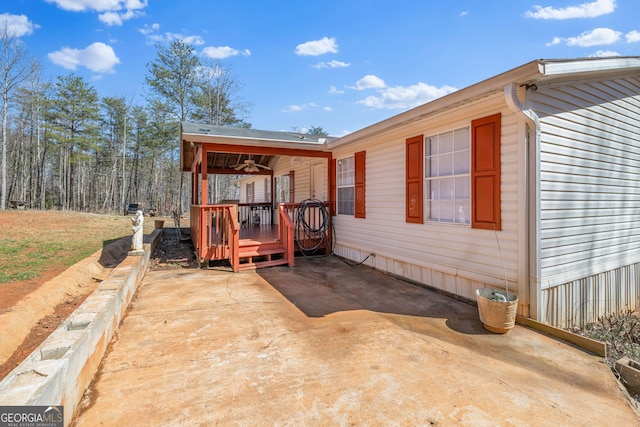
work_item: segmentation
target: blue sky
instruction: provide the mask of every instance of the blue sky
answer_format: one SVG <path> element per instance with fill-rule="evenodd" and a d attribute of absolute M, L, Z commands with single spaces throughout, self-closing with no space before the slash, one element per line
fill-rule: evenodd
<path fill-rule="evenodd" d="M 50 79 L 73 72 L 91 82 L 102 96 L 122 96 L 144 104 L 144 79 L 148 63 L 156 58 L 155 44 L 167 44 L 178 37 L 189 43 L 202 58 L 221 59 L 242 85 L 239 96 L 251 105 L 247 120 L 256 129 L 305 131 L 311 126 L 318 126 L 338 137 L 536 59 L 640 55 L 640 0 L 457 0 L 447 1 L 413 0 L 236 1 L 216 0 L 3 0 L 0 16 L 14 30 L 43 65 L 44 76 Z"/>

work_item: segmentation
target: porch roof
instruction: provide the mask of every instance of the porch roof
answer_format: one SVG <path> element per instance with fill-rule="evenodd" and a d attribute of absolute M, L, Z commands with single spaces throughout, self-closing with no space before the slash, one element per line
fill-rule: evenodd
<path fill-rule="evenodd" d="M 328 152 L 326 144 L 338 138 L 291 132 L 262 130 L 236 127 L 220 126 L 199 123 L 181 122 L 181 166 L 183 171 L 190 171 L 193 160 L 192 144 L 208 144 L 214 151 L 209 156 L 207 162 L 209 170 L 233 170 L 232 166 L 243 162 L 248 159 L 252 159 L 261 164 L 268 164 L 275 155 L 310 155 L 314 152 Z"/>

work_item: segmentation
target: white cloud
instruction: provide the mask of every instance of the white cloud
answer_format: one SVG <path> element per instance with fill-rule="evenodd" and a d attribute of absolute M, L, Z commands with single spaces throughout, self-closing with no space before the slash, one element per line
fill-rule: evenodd
<path fill-rule="evenodd" d="M 597 28 L 590 31 L 586 31 L 575 37 L 563 38 L 555 37 L 551 42 L 547 43 L 547 46 L 556 45 L 565 42 L 567 46 L 589 47 L 593 46 L 613 44 L 620 39 L 621 33 L 617 31 L 607 28 Z"/>
<path fill-rule="evenodd" d="M 185 36 L 179 33 L 174 33 L 166 32 L 165 37 L 166 41 L 178 40 L 182 40 L 184 43 L 192 45 L 201 45 L 205 43 L 201 36 Z"/>
<path fill-rule="evenodd" d="M 314 64 L 314 68 L 320 69 L 325 68 L 342 68 L 349 67 L 351 63 L 346 63 L 341 61 L 333 60 L 332 61 L 326 62 L 321 62 L 315 65 Z"/>
<path fill-rule="evenodd" d="M 554 37 L 551 42 L 549 42 L 545 45 L 550 46 L 556 45 L 562 43 L 563 39 L 559 37 Z"/>
<path fill-rule="evenodd" d="M 125 0 L 124 2 L 126 10 L 127 9 L 134 10 L 146 8 L 148 4 L 148 0 Z"/>
<path fill-rule="evenodd" d="M 323 107 L 323 110 L 327 112 L 332 112 L 334 111 L 332 107 L 328 106 L 324 106 L 326 107 Z"/>
<path fill-rule="evenodd" d="M 47 2 L 56 4 L 60 9 L 77 12 L 88 10 L 102 11 L 115 10 L 120 5 L 121 1 L 119 0 L 44 0 Z"/>
<path fill-rule="evenodd" d="M 446 85 L 439 88 L 420 82 L 408 87 L 398 86 L 386 88 L 380 92 L 380 96 L 369 96 L 357 102 L 358 104 L 362 104 L 369 107 L 381 109 L 406 109 L 416 107 L 453 92 L 458 89 Z"/>
<path fill-rule="evenodd" d="M 106 12 L 99 15 L 99 20 L 109 26 L 122 26 L 124 21 L 137 17 L 144 16 L 143 12 L 132 10 L 127 10 L 121 13 L 115 12 Z"/>
<path fill-rule="evenodd" d="M 116 12 L 106 12 L 104 13 L 99 15 L 99 20 L 107 25 L 111 26 L 118 25 L 116 26 L 121 26 L 123 22 L 123 20 L 120 15 Z"/>
<path fill-rule="evenodd" d="M 329 94 L 342 94 L 345 92 L 342 90 L 338 90 L 335 86 L 331 86 L 329 90 Z"/>
<path fill-rule="evenodd" d="M 374 75 L 367 75 L 357 81 L 355 86 L 351 86 L 348 88 L 357 90 L 374 89 L 380 89 L 386 87 L 386 85 L 384 81 L 378 77 Z"/>
<path fill-rule="evenodd" d="M 281 111 L 286 112 L 293 112 L 302 111 L 304 108 L 304 106 L 298 105 L 291 105 L 288 107 Z"/>
<path fill-rule="evenodd" d="M 591 57 L 610 57 L 621 56 L 618 52 L 606 50 L 599 50 L 594 53 L 588 56 Z"/>
<path fill-rule="evenodd" d="M 49 59 L 54 63 L 72 71 L 76 69 L 78 66 L 82 66 L 94 72 L 101 73 L 114 73 L 113 67 L 121 62 L 111 47 L 101 42 L 96 42 L 83 49 L 75 49 L 66 47 L 60 50 L 52 52 L 48 54 Z"/>
<path fill-rule="evenodd" d="M 247 49 L 240 51 L 236 49 L 232 48 L 228 46 L 212 47 L 210 46 L 203 49 L 201 55 L 213 59 L 224 59 L 233 56 L 243 55 L 244 56 L 250 56 L 251 52 Z"/>
<path fill-rule="evenodd" d="M 640 32 L 636 30 L 633 30 L 626 34 L 625 38 L 626 36 L 627 43 L 632 43 L 639 42 L 640 40 Z"/>
<path fill-rule="evenodd" d="M 592 2 L 583 3 L 577 6 L 570 6 L 563 8 L 556 8 L 551 6 L 543 7 L 537 5 L 533 7 L 533 11 L 527 11 L 524 16 L 537 19 L 553 19 L 560 20 L 576 18 L 591 18 L 614 12 L 616 7 L 615 0 L 597 0 Z"/>
<path fill-rule="evenodd" d="M 148 6 L 148 0 L 45 0 L 49 3 L 54 3 L 60 8 L 64 10 L 75 12 L 92 11 L 99 12 L 98 20 L 109 26 L 115 25 L 120 26 L 127 20 L 145 15 L 142 10 Z"/>
<path fill-rule="evenodd" d="M 291 105 L 282 110 L 284 112 L 296 112 L 305 110 L 311 108 L 316 108 L 319 106 L 315 103 L 311 102 L 312 103 L 298 104 Z"/>
<path fill-rule="evenodd" d="M 310 41 L 297 45 L 295 52 L 297 55 L 310 56 L 316 56 L 321 55 L 327 53 L 338 53 L 338 47 L 336 43 L 336 39 L 334 38 L 323 37 L 322 39 L 314 41 Z"/>
<path fill-rule="evenodd" d="M 160 26 L 157 22 L 150 26 L 146 25 L 142 28 L 137 30 L 141 33 L 146 36 L 147 42 L 152 44 L 155 43 L 169 43 L 175 40 L 181 40 L 185 43 L 195 46 L 203 45 L 205 43 L 203 38 L 200 36 L 188 36 L 178 33 L 165 32 L 164 35 L 158 32 Z"/>
<path fill-rule="evenodd" d="M 460 14 L 460 16 L 466 16 L 470 13 L 467 11 L 462 11 Z"/>
<path fill-rule="evenodd" d="M 0 26 L 4 27 L 5 24 L 10 33 L 16 37 L 23 37 L 21 36 L 32 34 L 35 29 L 40 28 L 40 26 L 31 22 L 26 15 L 13 15 L 8 13 L 0 14 Z"/>
<path fill-rule="evenodd" d="M 144 27 L 138 30 L 141 34 L 146 35 L 147 35 L 158 32 L 160 27 L 160 23 L 155 23 L 150 26 L 147 24 L 144 25 Z"/>

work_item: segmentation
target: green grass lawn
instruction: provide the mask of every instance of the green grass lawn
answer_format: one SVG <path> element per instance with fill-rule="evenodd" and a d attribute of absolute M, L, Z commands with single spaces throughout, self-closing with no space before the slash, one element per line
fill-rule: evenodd
<path fill-rule="evenodd" d="M 128 216 L 90 214 L 73 212 L 45 211 L 0 211 L 0 284 L 18 281 L 36 280 L 48 271 L 64 269 L 89 256 L 107 244 L 123 237 L 131 235 L 131 222 Z M 151 233 L 154 226 L 153 220 L 147 218 L 144 225 L 145 234 Z"/>

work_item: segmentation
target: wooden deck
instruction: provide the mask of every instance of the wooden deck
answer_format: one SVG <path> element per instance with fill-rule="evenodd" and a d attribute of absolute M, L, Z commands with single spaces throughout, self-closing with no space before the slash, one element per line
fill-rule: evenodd
<path fill-rule="evenodd" d="M 239 238 L 241 241 L 246 240 L 250 240 L 264 242 L 272 242 L 278 240 L 278 225 L 273 225 L 266 224 L 258 226 L 251 226 L 244 228 L 240 228 L 239 234 Z"/>
<path fill-rule="evenodd" d="M 314 254 L 319 250 L 328 254 L 331 249 L 330 215 L 319 215 L 317 206 L 308 206 L 300 209 L 298 204 L 279 204 L 278 209 L 278 225 L 257 221 L 260 225 L 249 224 L 240 220 L 236 205 L 191 205 L 191 236 L 196 252 L 199 264 L 220 260 L 229 260 L 233 271 L 286 264 L 293 267 L 295 253 Z M 260 209 L 260 213 L 265 212 L 270 213 L 270 209 Z M 312 231 L 321 226 L 321 231 Z"/>

